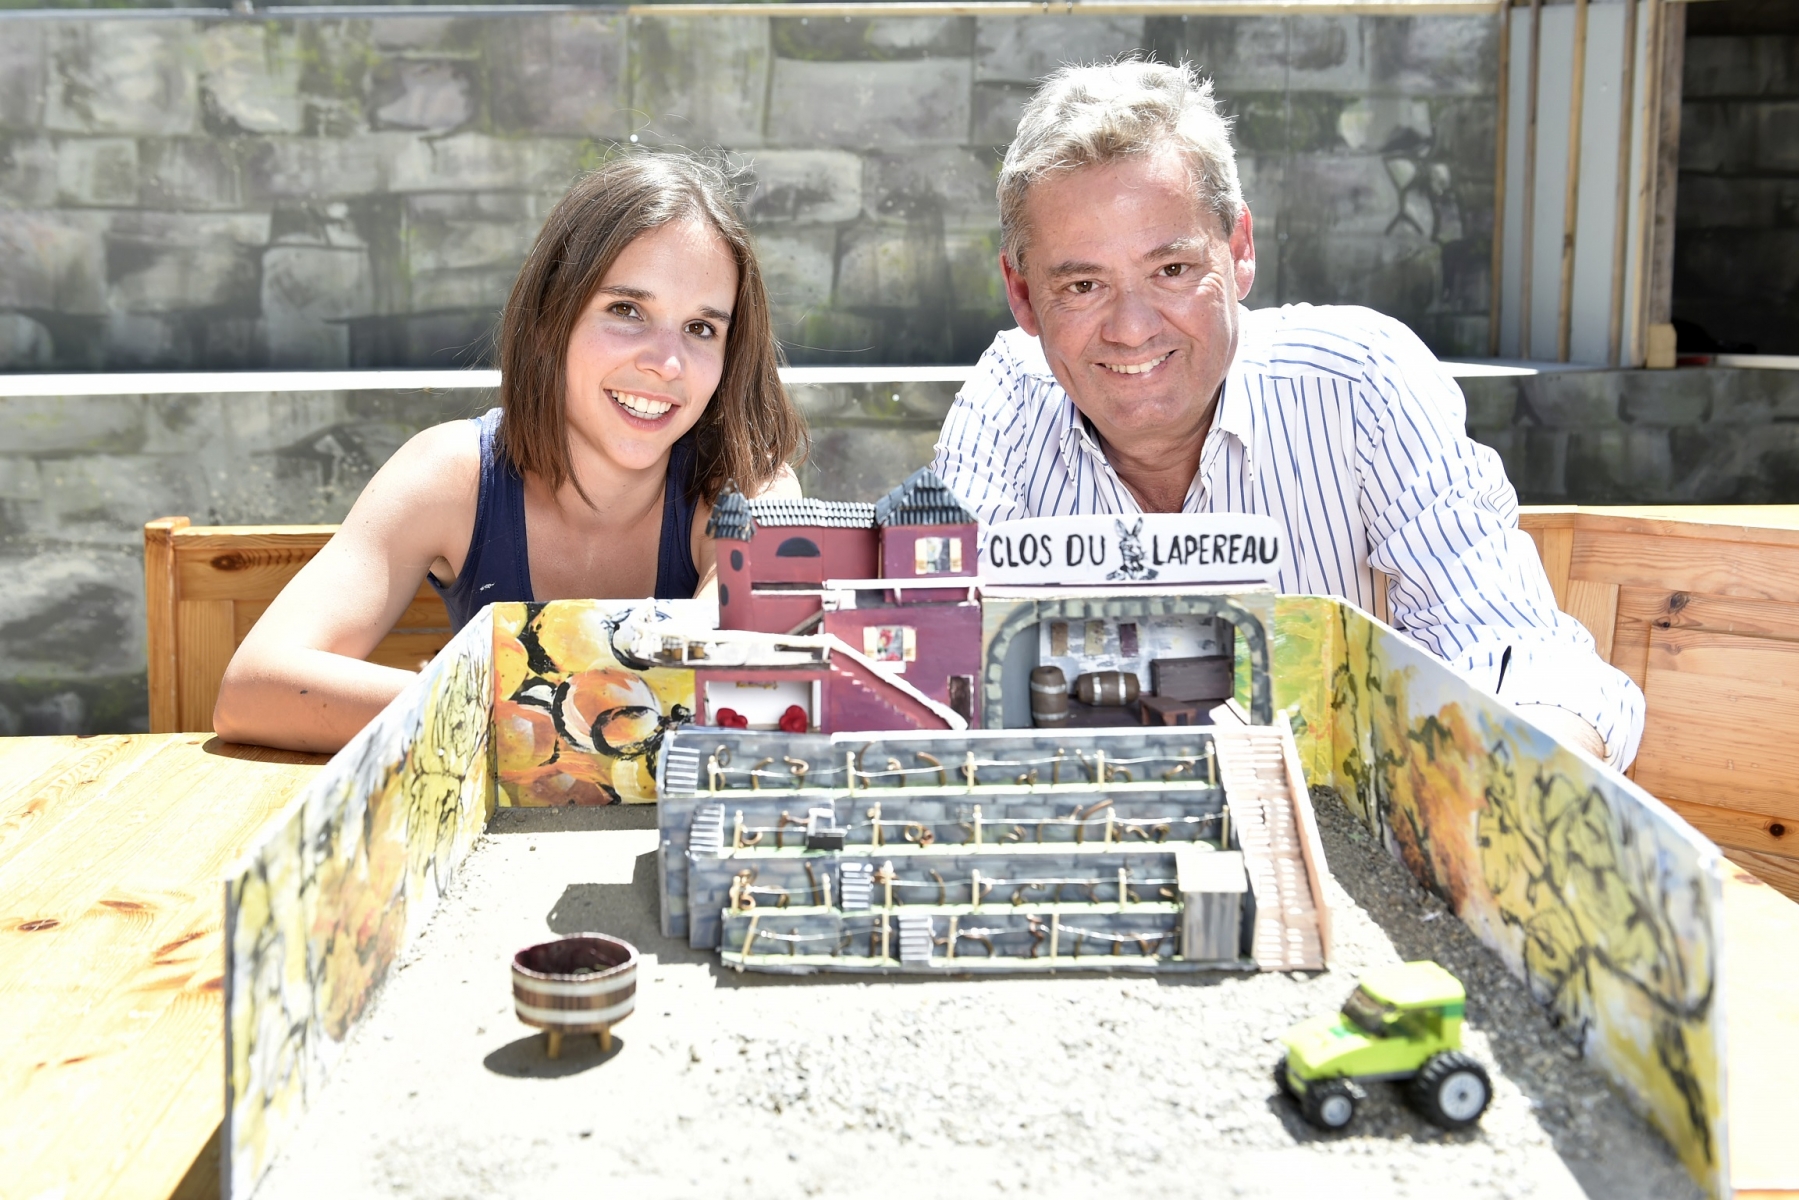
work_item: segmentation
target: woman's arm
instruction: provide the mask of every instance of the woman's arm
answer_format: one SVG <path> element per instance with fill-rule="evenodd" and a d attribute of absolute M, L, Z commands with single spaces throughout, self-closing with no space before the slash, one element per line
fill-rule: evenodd
<path fill-rule="evenodd" d="M 213 728 L 223 739 L 314 752 L 334 752 L 358 732 L 414 678 L 414 673 L 363 661 L 404 612 L 435 562 L 443 579 L 460 566 L 472 535 L 480 477 L 479 433 L 474 422 L 460 421 L 428 429 L 408 441 L 371 479 L 337 533 L 272 602 L 235 653 L 224 676 L 213 715 Z"/>

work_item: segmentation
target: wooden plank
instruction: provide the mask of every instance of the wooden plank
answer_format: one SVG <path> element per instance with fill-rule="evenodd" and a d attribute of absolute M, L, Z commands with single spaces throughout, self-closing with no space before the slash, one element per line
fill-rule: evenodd
<path fill-rule="evenodd" d="M 1799 794 L 1788 799 L 1783 812 L 1759 813 L 1716 805 L 1671 799 L 1663 801 L 1697 830 L 1726 850 L 1749 850 L 1779 858 L 1791 859 L 1793 869 L 1799 873 Z"/>
<path fill-rule="evenodd" d="M 452 632 L 448 613 L 442 601 L 426 582 L 395 623 L 394 632 L 409 633 L 442 632 L 446 637 Z M 239 645 L 272 601 L 253 600 L 236 601 L 234 619 L 236 640 Z"/>
<path fill-rule="evenodd" d="M 321 757 L 222 745 L 216 738 L 188 735 L 120 738 L 124 748 L 96 770 L 78 746 L 41 777 L 76 778 L 29 833 L 29 845 L 0 865 L 0 893 L 8 902 L 0 921 L 0 1025 L 10 1032 L 0 1057 L 0 1177 L 23 1195 L 168 1197 L 216 1131 L 223 1112 L 218 1070 L 222 1061 L 223 873 L 315 772 Z M 11 918 L 29 911 L 58 924 L 29 930 Z"/>
<path fill-rule="evenodd" d="M 1648 596 L 1665 597 L 1665 593 L 1650 593 L 1642 589 L 1620 588 L 1609 661 L 1633 680 L 1641 688 L 1646 687 L 1649 643 L 1651 623 L 1639 614 Z"/>
<path fill-rule="evenodd" d="M 1694 593 L 1676 592 L 1667 597 L 1664 610 L 1657 619 L 1672 628 L 1704 629 L 1759 637 L 1799 640 L 1799 603 L 1735 598 Z"/>
<path fill-rule="evenodd" d="M 1570 579 L 1563 611 L 1582 623 L 1593 636 L 1600 659 L 1610 660 L 1616 623 L 1619 588 L 1616 584 L 1594 582 L 1581 579 Z"/>
<path fill-rule="evenodd" d="M 1799 643 L 1690 630 L 1651 628 L 1646 696 L 1649 713 L 1635 774 L 1637 782 L 1661 798 L 1780 815 L 1790 809 L 1794 778 L 1799 778 Z"/>
<path fill-rule="evenodd" d="M 210 732 L 212 714 L 222 677 L 236 647 L 233 605 L 229 600 L 202 600 L 182 599 L 177 606 L 177 632 L 179 679 L 178 717 L 182 731 Z"/>
<path fill-rule="evenodd" d="M 1571 529 L 1552 527 L 1543 530 L 1540 551 L 1544 568 L 1558 607 L 1566 611 L 1570 569 L 1574 543 L 1574 534 Z"/>
<path fill-rule="evenodd" d="M 293 545 L 277 547 L 249 546 L 227 550 L 197 552 L 180 545 L 176 560 L 176 571 L 181 598 L 185 600 L 272 600 L 286 584 L 317 552 L 317 547 Z"/>
<path fill-rule="evenodd" d="M 1571 565 L 1572 577 L 1626 587 L 1707 593 L 1753 599 L 1799 601 L 1799 545 L 1723 546 L 1710 539 L 1676 538 L 1639 534 L 1584 534 L 1575 541 Z"/>
<path fill-rule="evenodd" d="M 1728 1031 L 1724 1046 L 1726 1107 L 1730 1122 L 1728 1145 L 1730 1176 L 1736 1198 L 1799 1190 L 1799 1139 L 1793 1136 L 1792 1086 L 1799 1073 L 1799 959 L 1792 949 L 1799 944 L 1799 907 L 1772 888 L 1727 868 L 1723 895 L 1720 981 Z"/>
<path fill-rule="evenodd" d="M 0 925 L 10 913 L 18 894 L 5 885 L 13 861 L 29 853 L 40 840 L 58 836 L 62 825 L 91 820 L 88 807 L 104 803 L 114 782 L 143 767 L 142 760 L 163 752 L 167 737 L 123 736 L 81 739 L 61 758 L 35 776 L 8 782 L 8 790 L 0 794 L 0 897 L 6 897 L 7 908 L 0 911 Z M 39 867 L 46 872 L 67 869 L 50 860 Z M 23 742 L 41 739 L 16 739 Z"/>
<path fill-rule="evenodd" d="M 452 637 L 448 630 L 438 632 L 406 633 L 391 633 L 378 644 L 367 660 L 376 664 L 414 671 L 420 670 Z"/>
<path fill-rule="evenodd" d="M 144 561 L 146 594 L 147 660 L 150 728 L 152 732 L 174 732 L 179 727 L 175 614 L 178 595 L 174 564 L 173 538 L 176 532 L 189 526 L 189 518 L 176 516 L 160 518 L 147 523 L 144 529 Z"/>
<path fill-rule="evenodd" d="M 316 552 L 338 531 L 338 525 L 219 525 L 190 528 L 182 531 L 178 538 L 179 549 L 184 552 L 219 550 L 309 548 Z"/>

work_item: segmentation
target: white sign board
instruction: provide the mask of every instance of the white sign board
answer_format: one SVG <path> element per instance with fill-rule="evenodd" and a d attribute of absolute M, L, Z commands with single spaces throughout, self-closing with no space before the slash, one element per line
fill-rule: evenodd
<path fill-rule="evenodd" d="M 999 522 L 983 528 L 980 574 L 989 584 L 1039 586 L 1146 584 L 1167 585 L 1272 582 L 1286 552 L 1283 528 L 1269 516 L 1215 512 L 1211 514 L 1150 514 L 1041 517 Z"/>

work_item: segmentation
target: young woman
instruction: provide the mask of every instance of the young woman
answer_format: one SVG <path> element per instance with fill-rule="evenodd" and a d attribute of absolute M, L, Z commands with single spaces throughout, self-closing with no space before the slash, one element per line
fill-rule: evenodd
<path fill-rule="evenodd" d="M 223 679 L 213 726 L 224 739 L 320 752 L 340 748 L 406 685 L 412 673 L 363 661 L 430 577 L 458 629 L 488 602 L 572 598 L 685 598 L 711 586 L 715 551 L 704 530 L 712 503 L 729 480 L 750 495 L 799 495 L 789 463 L 805 449 L 806 431 L 780 384 L 764 285 L 748 238 L 719 171 L 686 156 L 640 154 L 617 159 L 582 179 L 552 211 L 514 285 L 500 332 L 501 405 L 480 418 L 435 426 L 410 439 L 372 478 L 338 532 L 273 602 L 240 646 Z"/>

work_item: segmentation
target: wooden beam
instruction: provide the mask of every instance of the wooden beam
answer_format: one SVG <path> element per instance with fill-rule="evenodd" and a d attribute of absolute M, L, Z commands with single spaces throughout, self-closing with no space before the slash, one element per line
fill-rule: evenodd
<path fill-rule="evenodd" d="M 1619 151 L 1614 207 L 1613 263 L 1608 332 L 1608 364 L 1620 366 L 1625 303 L 1630 191 L 1630 167 L 1633 151 L 1633 126 L 1638 0 L 1624 0 L 1624 19 Z"/>
<path fill-rule="evenodd" d="M 1526 360 L 1532 359 L 1532 307 L 1537 134 L 1539 99 L 1541 24 L 1541 0 L 1530 0 L 1525 142 L 1523 172 L 1523 199 L 1521 240 L 1520 313 L 1518 358 Z"/>
<path fill-rule="evenodd" d="M 1488 357 L 1499 357 L 1502 320 L 1502 291 L 1504 228 L 1506 201 L 1506 172 L 1508 156 L 1511 18 L 1508 6 L 1499 11 L 1497 142 L 1494 194 L 1494 218 L 1490 265 Z"/>
<path fill-rule="evenodd" d="M 1570 360 L 1574 261 L 1578 220 L 1579 182 L 1584 111 L 1584 95 L 1588 18 L 1588 0 L 1575 0 L 1574 32 L 1568 157 L 1565 183 L 1563 228 L 1558 298 L 1557 359 L 1560 363 Z"/>
<path fill-rule="evenodd" d="M 190 525 L 189 517 L 160 517 L 144 526 L 144 557 L 147 639 L 147 662 L 150 731 L 156 733 L 176 732 L 179 728 L 177 668 L 176 607 L 179 597 L 175 569 L 174 534 Z"/>

